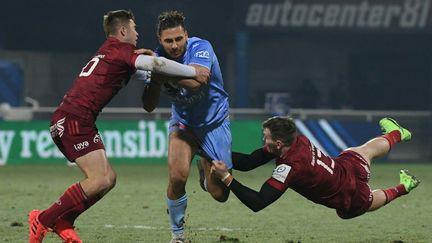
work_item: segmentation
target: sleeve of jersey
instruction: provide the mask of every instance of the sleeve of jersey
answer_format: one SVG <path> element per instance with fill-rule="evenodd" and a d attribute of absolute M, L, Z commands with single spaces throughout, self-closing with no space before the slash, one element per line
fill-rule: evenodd
<path fill-rule="evenodd" d="M 273 171 L 272 175 L 267 181 L 267 183 L 275 189 L 282 192 L 286 191 L 288 187 L 290 184 L 290 182 L 293 177 L 293 171 L 291 171 L 291 166 L 290 166 L 286 164 L 279 164 Z"/>
<path fill-rule="evenodd" d="M 122 43 L 121 47 L 121 51 L 119 53 L 119 57 L 129 66 L 135 68 L 135 62 L 138 55 L 139 54 L 134 53 L 135 49 L 135 47 L 131 45 L 126 43 Z"/>
<path fill-rule="evenodd" d="M 191 55 L 190 60 L 188 64 L 194 64 L 198 65 L 203 66 L 210 70 L 211 69 L 212 61 L 214 57 L 215 54 L 211 45 L 208 41 L 202 40 L 200 40 L 200 41 L 194 44 L 192 50 L 191 48 L 190 55 Z"/>
<path fill-rule="evenodd" d="M 284 193 L 275 189 L 267 183 L 263 184 L 259 192 L 257 192 L 243 185 L 234 178 L 229 187 L 231 191 L 235 194 L 240 201 L 254 212 L 258 212 L 274 202 Z"/>
<path fill-rule="evenodd" d="M 249 171 L 258 167 L 265 164 L 271 160 L 274 159 L 275 156 L 265 151 L 264 148 L 260 148 L 249 154 L 245 154 L 233 151 L 232 154 L 233 169 L 241 171 Z"/>

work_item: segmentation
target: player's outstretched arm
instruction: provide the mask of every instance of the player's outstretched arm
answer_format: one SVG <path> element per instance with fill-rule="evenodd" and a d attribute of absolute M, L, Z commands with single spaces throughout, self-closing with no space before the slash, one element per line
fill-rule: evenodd
<path fill-rule="evenodd" d="M 163 57 L 157 57 L 145 55 L 139 55 L 135 62 L 135 67 L 138 69 L 150 71 L 170 76 L 175 76 L 189 78 L 193 78 L 199 80 L 208 79 L 210 74 L 209 75 L 209 71 L 198 70 L 191 66 L 181 64 Z"/>
<path fill-rule="evenodd" d="M 263 209 L 275 201 L 280 198 L 283 192 L 276 189 L 270 185 L 266 181 L 262 186 L 259 192 L 256 191 L 248 187 L 243 185 L 239 182 L 231 175 L 227 169 L 225 164 L 221 161 L 213 161 L 213 164 L 211 170 L 217 177 L 221 179 L 224 184 L 234 193 L 241 202 L 253 211 L 257 212 Z"/>
<path fill-rule="evenodd" d="M 232 157 L 233 169 L 241 171 L 248 171 L 256 168 L 260 166 L 265 164 L 271 160 L 275 158 L 275 156 L 267 152 L 266 152 L 261 148 L 254 150 L 251 154 L 245 154 L 237 152 L 232 151 Z"/>

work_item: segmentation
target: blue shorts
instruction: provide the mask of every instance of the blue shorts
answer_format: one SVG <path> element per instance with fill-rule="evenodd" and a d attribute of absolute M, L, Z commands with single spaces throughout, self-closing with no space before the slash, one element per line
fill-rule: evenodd
<path fill-rule="evenodd" d="M 209 160 L 222 160 L 226 165 L 228 169 L 232 168 L 231 150 L 232 140 L 230 128 L 230 122 L 227 117 L 219 126 L 207 127 L 196 128 L 188 127 L 182 123 L 177 120 L 172 118 L 170 122 L 169 129 L 170 133 L 181 130 L 191 134 L 194 140 L 197 144 L 199 148 L 198 149 L 197 154 Z"/>

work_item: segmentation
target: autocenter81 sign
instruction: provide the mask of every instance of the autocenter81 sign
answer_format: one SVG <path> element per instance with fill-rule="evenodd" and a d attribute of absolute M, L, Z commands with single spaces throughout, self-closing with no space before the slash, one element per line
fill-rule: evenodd
<path fill-rule="evenodd" d="M 430 16 L 431 0 L 323 0 L 319 1 L 309 0 L 286 0 L 284 1 L 244 1 L 242 7 L 237 10 L 245 11 L 245 13 L 236 16 L 244 16 L 243 22 L 245 27 L 249 28 L 264 29 L 273 29 L 314 28 L 326 29 L 343 28 L 355 29 L 406 30 L 422 30 L 431 29 Z"/>

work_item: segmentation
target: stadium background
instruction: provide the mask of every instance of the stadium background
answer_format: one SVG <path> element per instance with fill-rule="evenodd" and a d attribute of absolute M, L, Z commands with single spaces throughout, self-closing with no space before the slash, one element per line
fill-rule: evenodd
<path fill-rule="evenodd" d="M 190 1 L 99 1 L 27 1 L 19 0 L 3 4 L 4 13 L 0 17 L 0 101 L 10 104 L 13 109 L 3 106 L 2 118 L 13 123 L 2 122 L 3 151 L 7 150 L 7 141 L 13 139 L 15 146 L 24 146 L 15 140 L 21 132 L 11 120 L 46 120 L 74 79 L 77 72 L 105 39 L 102 27 L 102 15 L 107 11 L 120 8 L 131 9 L 135 12 L 139 34 L 138 47 L 156 48 L 155 24 L 159 13 L 165 10 L 176 9 L 184 12 L 187 18 L 187 27 L 191 36 L 197 36 L 211 40 L 220 62 L 232 109 L 232 119 L 234 123 L 253 120 L 258 128 L 253 131 L 259 132 L 259 121 L 273 114 L 290 114 L 304 124 L 304 132 L 314 137 L 331 155 L 345 147 L 362 143 L 369 137 L 378 134 L 376 120 L 383 116 L 393 116 L 411 128 L 415 134 L 414 141 L 400 150 L 396 149 L 392 155 L 395 160 L 423 160 L 431 158 L 431 145 L 432 69 L 430 44 L 432 40 L 431 0 L 368 1 L 364 0 L 337 1 Z M 109 105 L 115 109 L 105 109 L 101 119 L 120 120 L 163 120 L 169 116 L 169 109 L 160 109 L 154 114 L 145 114 L 139 108 L 142 83 L 132 80 Z M 234 138 L 234 149 L 246 150 L 261 143 L 257 134 L 252 145 L 244 147 L 242 137 Z M 43 126 L 31 122 L 22 127 L 43 130 Z M 169 108 L 169 101 L 165 96 L 161 102 L 161 107 Z M 6 154 L 2 153 L 2 165 L 6 162 Z M 24 159 L 21 155 L 17 155 L 17 161 Z M 112 128 L 116 123 L 110 122 Z"/>
<path fill-rule="evenodd" d="M 79 71 L 105 39 L 102 27 L 102 15 L 112 9 L 131 9 L 135 12 L 139 35 L 138 47 L 156 48 L 155 24 L 160 11 L 175 9 L 185 12 L 189 34 L 210 40 L 218 56 L 230 100 L 234 150 L 247 152 L 261 144 L 260 121 L 274 114 L 288 114 L 294 117 L 300 130 L 331 155 L 348 146 L 357 145 L 380 133 L 377 122 L 382 116 L 392 116 L 411 129 L 414 135 L 412 142 L 395 147 L 390 155 L 373 164 L 371 183 L 372 188 L 387 187 L 394 184 L 402 164 L 421 178 L 422 183 L 414 193 L 376 212 L 348 221 L 339 220 L 334 211 L 315 205 L 290 190 L 272 206 L 255 215 L 233 195 L 226 204 L 218 204 L 199 188 L 197 171 L 192 169 L 187 189 L 190 194 L 187 231 L 193 242 L 431 242 L 431 201 L 432 128 L 432 0 L 222 0 L 216 1 L 204 0 L 92 1 L 17 0 L 1 2 L 0 27 L 0 166 L 0 189 L 0 242 L 23 242 L 27 239 L 26 214 L 33 208 L 44 208 L 68 186 L 82 176 L 78 168 L 65 166 L 65 160 L 52 143 L 48 130 L 49 117 Z M 98 122 L 110 158 L 118 174 L 118 183 L 115 189 L 77 221 L 78 232 L 86 242 L 166 242 L 169 236 L 164 199 L 166 184 L 166 125 L 170 112 L 168 99 L 164 96 L 160 108 L 149 114 L 140 109 L 141 82 L 132 80 L 103 111 Z M 240 181 L 257 189 L 273 170 L 270 165 L 248 173 L 235 172 Z M 46 243 L 59 241 L 52 234 L 47 236 Z"/>

